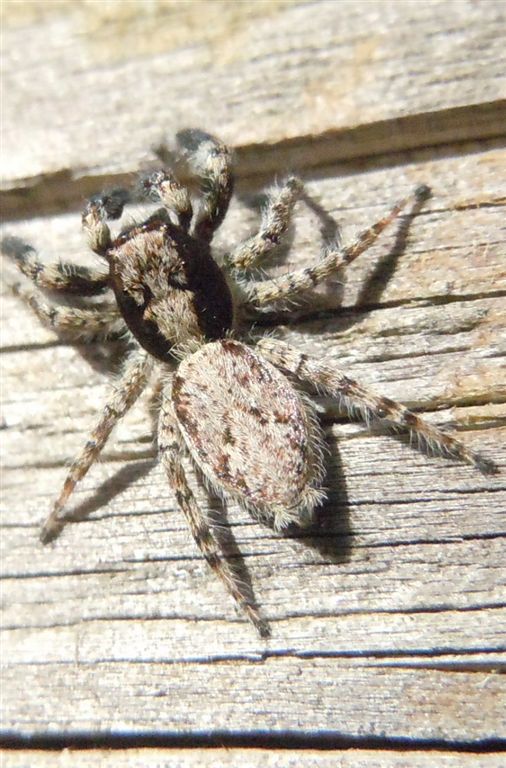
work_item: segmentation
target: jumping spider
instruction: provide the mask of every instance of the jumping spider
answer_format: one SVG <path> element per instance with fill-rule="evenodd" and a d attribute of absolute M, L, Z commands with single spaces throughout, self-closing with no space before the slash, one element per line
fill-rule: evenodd
<path fill-rule="evenodd" d="M 74 341 L 127 333 L 131 350 L 124 369 L 82 451 L 72 463 L 62 489 L 41 532 L 43 543 L 55 537 L 65 524 L 63 511 L 75 487 L 97 458 L 113 429 L 151 380 L 159 397 L 158 454 L 198 548 L 262 636 L 270 631 L 247 593 L 245 586 L 222 555 L 211 526 L 188 485 L 181 459 L 187 453 L 211 490 L 232 498 L 277 530 L 309 522 L 315 508 L 325 499 L 322 432 L 311 399 L 301 391 L 303 385 L 336 398 L 344 408 L 406 429 L 424 444 L 477 467 L 483 474 L 497 471 L 493 463 L 392 400 L 376 395 L 335 367 L 310 358 L 279 340 L 265 337 L 252 341 L 247 316 L 300 297 L 365 251 L 408 204 L 421 204 L 430 191 L 422 185 L 346 247 L 331 246 L 315 265 L 272 279 L 254 280 L 252 274 L 286 232 L 295 202 L 303 193 L 302 182 L 293 176 L 271 194 L 258 234 L 240 244 L 220 267 L 211 254 L 210 244 L 214 233 L 225 217 L 233 189 L 231 156 L 226 146 L 203 131 L 186 130 L 177 135 L 180 149 L 201 185 L 201 200 L 195 216 L 189 192 L 168 169 L 155 171 L 141 181 L 145 194 L 163 205 L 151 217 L 112 236 L 106 220 L 119 218 L 129 195 L 119 190 L 92 198 L 83 209 L 82 222 L 91 249 L 107 263 L 108 269 L 89 269 L 62 262 L 46 265 L 37 260 L 32 247 L 14 237 L 4 238 L 2 249 L 33 282 L 34 288 L 17 283 L 11 287 L 28 302 L 41 321 Z M 67 296 L 92 297 L 103 294 L 110 300 L 99 306 L 86 299 L 80 308 L 46 301 L 38 288 Z"/>

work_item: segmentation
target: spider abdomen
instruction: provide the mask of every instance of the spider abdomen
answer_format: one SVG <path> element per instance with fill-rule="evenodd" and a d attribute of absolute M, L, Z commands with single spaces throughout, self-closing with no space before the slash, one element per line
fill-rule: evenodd
<path fill-rule="evenodd" d="M 227 492 L 276 528 L 281 528 L 293 522 L 301 524 L 307 522 L 315 505 L 322 499 L 322 437 L 311 406 L 282 373 L 246 345 L 232 340 L 222 340 L 204 346 L 182 362 L 173 380 L 172 398 L 179 427 L 192 457 L 214 488 Z"/>

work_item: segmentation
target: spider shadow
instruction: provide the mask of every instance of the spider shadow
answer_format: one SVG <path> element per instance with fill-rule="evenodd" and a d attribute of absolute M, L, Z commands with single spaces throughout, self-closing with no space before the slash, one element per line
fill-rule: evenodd
<path fill-rule="evenodd" d="M 399 219 L 393 245 L 383 258 L 379 259 L 363 286 L 357 299 L 357 306 L 377 305 L 385 289 L 393 276 L 399 260 L 406 249 L 409 232 L 413 221 L 418 216 L 425 204 L 426 200 L 416 200 L 410 210 Z"/>
<path fill-rule="evenodd" d="M 298 200 L 306 206 L 307 212 L 314 214 L 318 220 L 320 237 L 323 249 L 341 244 L 341 237 L 340 226 L 336 219 L 321 206 L 316 199 L 303 190 Z M 297 215 L 291 216 L 287 228 L 280 241 L 265 258 L 263 266 L 258 270 L 260 274 L 264 274 L 264 270 L 276 266 L 281 266 L 285 263 L 293 249 L 297 230 Z M 236 190 L 235 196 L 245 208 L 256 213 L 256 218 L 249 236 L 253 236 L 258 232 L 262 215 L 270 200 L 270 194 L 265 191 L 253 192 Z"/>
<path fill-rule="evenodd" d="M 85 344 L 72 344 L 73 348 L 77 350 L 78 353 L 93 370 L 104 375 L 116 375 L 120 373 L 124 362 L 128 353 L 128 344 L 123 340 L 118 338 L 105 341 L 95 341 Z"/>
<path fill-rule="evenodd" d="M 353 547 L 353 533 L 350 521 L 350 510 L 345 475 L 337 441 L 333 436 L 326 436 L 326 466 L 327 472 L 324 486 L 327 491 L 327 500 L 315 511 L 313 524 L 303 529 L 295 527 L 288 529 L 284 536 L 300 541 L 306 546 L 318 551 L 323 561 L 330 561 L 336 564 L 345 563 L 350 560 Z"/>
<path fill-rule="evenodd" d="M 317 318 L 334 317 L 340 331 L 344 331 L 356 324 L 358 320 L 357 315 L 368 308 L 373 308 L 380 303 L 381 297 L 393 276 L 400 258 L 405 252 L 412 223 L 424 207 L 426 199 L 415 199 L 410 209 L 398 219 L 393 245 L 376 263 L 364 283 L 357 298 L 355 306 L 342 313 L 339 308 L 328 311 L 317 312 Z M 343 278 L 343 286 L 346 278 L 346 266 L 336 275 Z"/>
<path fill-rule="evenodd" d="M 227 563 L 233 570 L 235 574 L 240 581 L 243 593 L 247 601 L 257 612 L 261 613 L 261 607 L 255 596 L 251 579 L 244 557 L 238 545 L 229 520 L 227 501 L 217 494 L 206 482 L 202 472 L 192 463 L 193 473 L 199 486 L 203 491 L 208 501 L 209 508 L 210 526 L 223 556 Z"/>
<path fill-rule="evenodd" d="M 103 481 L 99 487 L 94 490 L 91 496 L 67 512 L 62 518 L 62 523 L 44 543 L 48 543 L 57 538 L 66 524 L 85 521 L 94 512 L 105 506 L 120 493 L 128 488 L 138 480 L 146 476 L 156 464 L 156 458 L 146 458 L 131 462 L 123 466 L 112 476 Z"/>
<path fill-rule="evenodd" d="M 347 267 L 340 268 L 332 278 L 332 289 L 339 290 L 339 295 L 332 294 L 332 306 L 328 308 L 324 306 L 311 310 L 311 299 L 303 300 L 296 309 L 267 312 L 255 318 L 259 326 L 267 328 L 282 325 L 292 326 L 313 320 L 323 319 L 336 320 L 336 330 L 344 331 L 359 322 L 359 314 L 379 304 L 382 295 L 394 274 L 398 263 L 406 248 L 412 222 L 419 214 L 426 203 L 426 199 L 415 199 L 410 208 L 400 216 L 396 223 L 395 238 L 391 247 L 376 263 L 361 288 L 354 307 L 346 308 L 345 312 L 340 307 L 344 293 L 344 287 L 346 283 Z M 328 246 L 341 246 L 340 224 L 314 198 L 304 192 L 301 197 L 307 208 L 316 215 L 320 223 L 319 229 L 323 253 Z M 296 217 L 290 224 L 281 244 L 274 249 L 274 253 L 266 262 L 267 267 L 283 265 L 295 241 Z M 267 196 L 260 194 L 254 197 L 243 195 L 241 199 L 244 204 L 259 211 L 264 207 Z M 311 334 L 309 325 L 305 330 Z M 320 296 L 318 304 L 324 299 Z M 316 328 L 314 333 L 320 332 Z"/>
<path fill-rule="evenodd" d="M 328 498 L 322 507 L 317 511 L 314 524 L 304 531 L 299 530 L 289 531 L 290 536 L 303 540 L 305 544 L 318 550 L 322 556 L 336 563 L 350 561 L 353 542 L 353 534 L 350 523 L 350 515 L 345 476 L 336 439 L 331 439 L 326 441 L 329 449 L 327 482 Z M 400 218 L 397 228 L 393 245 L 383 257 L 377 262 L 362 288 L 356 302 L 356 307 L 373 306 L 379 303 L 381 296 L 394 274 L 398 262 L 406 248 L 410 228 L 412 223 L 423 207 L 425 200 L 415 200 L 410 210 Z M 327 317 L 334 318 L 337 327 L 343 331 L 352 326 L 358 321 L 357 314 L 353 312 L 341 313 L 339 309 L 314 313 L 311 319 Z M 322 225 L 322 236 L 335 237 L 339 229 L 333 232 L 331 224 L 326 224 L 327 218 L 338 227 L 334 219 L 322 209 L 319 214 Z M 394 431 L 393 436 L 403 443 L 408 441 L 410 437 Z M 297 316 L 291 323 L 295 324 L 300 323 L 311 318 Z M 305 330 L 311 333 L 312 327 L 309 322 Z M 391 431 L 382 430 L 382 433 L 393 435 Z M 307 205 L 313 209 L 313 201 Z M 290 317 L 285 322 L 290 325 Z"/>

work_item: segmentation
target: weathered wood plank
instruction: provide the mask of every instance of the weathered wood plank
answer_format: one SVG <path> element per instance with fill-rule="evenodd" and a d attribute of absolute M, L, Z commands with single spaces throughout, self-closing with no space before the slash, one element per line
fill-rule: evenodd
<path fill-rule="evenodd" d="M 252 768 L 263 766 L 267 768 L 284 768 L 295 765 L 305 768 L 432 768 L 436 765 L 442 768 L 502 768 L 504 756 L 499 754 L 486 755 L 466 752 L 446 753 L 431 751 L 423 752 L 404 752 L 369 750 L 323 751 L 307 750 L 287 751 L 282 749 L 273 751 L 258 749 L 170 749 L 86 750 L 66 749 L 59 753 L 31 750 L 20 752 L 0 752 L 3 768 L 94 768 L 98 765 L 102 768 L 177 768 L 219 768 L 242 765 Z"/>
<path fill-rule="evenodd" d="M 396 229 L 316 298 L 281 335 L 307 352 L 346 365 L 355 377 L 423 411 L 436 423 L 455 423 L 462 439 L 500 461 L 504 474 L 485 479 L 471 469 L 417 453 L 406 442 L 349 425 L 326 402 L 331 496 L 317 531 L 300 538 L 277 537 L 231 506 L 229 522 L 260 605 L 272 623 L 273 639 L 260 642 L 204 568 L 155 459 L 144 404 L 130 414 L 77 492 L 74 507 L 82 518 L 46 549 L 37 542 L 37 529 L 100 407 L 108 385 L 110 345 L 87 350 L 63 345 L 11 296 L 2 295 L 2 431 L 4 730 L 16 744 L 24 737 L 71 739 L 85 733 L 119 745 L 122 733 L 189 738 L 202 732 L 243 744 L 267 733 L 362 742 L 412 739 L 448 747 L 504 737 L 505 685 L 498 673 L 505 664 L 504 514 L 505 354 L 504 182 L 505 4 L 384 2 L 357 3 L 179 4 L 126 4 L 7 4 L 4 13 L 4 217 L 39 216 L 7 227 L 40 247 L 44 257 L 85 258 L 76 214 L 42 216 L 80 206 L 82 197 L 144 164 L 154 142 L 189 124 L 216 131 L 238 148 L 239 194 L 217 242 L 223 252 L 256 229 L 260 186 L 290 170 L 305 169 L 309 193 L 336 218 L 346 241 L 422 180 L 431 184 L 435 195 L 411 224 L 405 244 Z M 359 752 L 309 754 L 306 765 L 405 765 L 495 765 L 496 755 Z M 312 262 L 319 256 L 318 218 L 299 205 L 297 226 L 274 268 L 280 271 Z M 119 765 L 169 763 L 156 752 L 104 754 L 93 750 L 77 759 Z M 223 751 L 178 754 L 179 764 L 227 764 Z M 262 753 L 261 764 L 284 765 L 292 758 L 275 751 Z M 34 753 L 6 752 L 7 765 L 25 765 Z M 36 755 L 30 765 L 46 765 L 56 754 Z M 239 562 L 236 546 L 229 541 L 226 550 Z"/>
<path fill-rule="evenodd" d="M 5 727 L 16 721 L 16 732 L 69 735 L 83 731 L 118 737 L 126 732 L 138 735 L 161 730 L 165 735 L 197 733 L 251 735 L 263 731 L 275 734 L 330 732 L 337 737 L 357 736 L 364 729 L 370 737 L 383 736 L 386 730 L 390 738 L 409 737 L 421 740 L 438 738 L 453 742 L 479 740 L 502 733 L 504 725 L 504 685 L 501 676 L 489 672 L 396 668 L 365 660 L 361 663 L 319 658 L 302 659 L 288 655 L 283 657 L 266 657 L 260 664 L 245 660 L 235 660 L 232 671 L 229 663 L 166 664 L 129 662 L 82 664 L 29 664 L 8 668 L 4 674 L 5 702 Z M 21 712 L 15 702 L 14 692 L 29 692 L 31 705 Z M 203 709 L 202 700 L 209 697 L 213 705 Z M 69 691 L 76 692 L 70 706 Z"/>
<path fill-rule="evenodd" d="M 150 147 L 186 125 L 205 126 L 245 152 L 239 153 L 250 170 L 280 171 L 280 164 L 304 165 L 458 140 L 504 136 L 504 100 L 506 96 L 506 12 L 503 2 L 400 3 L 395 0 L 369 1 L 367 9 L 352 1 L 307 3 L 292 2 L 149 4 L 139 1 L 126 4 L 48 4 L 45 12 L 35 3 L 21 10 L 13 3 L 4 4 L 3 186 L 8 190 L 25 187 L 26 194 L 4 199 L 4 210 L 29 210 L 52 202 L 62 208 L 90 189 L 85 179 L 73 194 L 68 185 L 71 178 L 129 172 L 145 161 Z M 258 152 L 253 147 L 276 143 L 276 153 Z M 285 156 L 278 154 L 287 140 L 294 142 Z M 45 177 L 43 189 L 36 185 L 40 176 Z"/>
<path fill-rule="evenodd" d="M 332 448 L 331 499 L 318 535 L 302 540 L 277 537 L 234 508 L 229 517 L 258 599 L 273 625 L 273 637 L 266 645 L 237 617 L 218 583 L 208 578 L 160 469 L 155 466 L 145 411 L 140 406 L 121 425 L 114 440 L 76 494 L 76 509 L 93 517 L 69 527 L 51 549 L 36 542 L 36 529 L 105 395 L 108 380 L 75 349 L 55 342 L 54 334 L 39 328 L 30 313 L 6 297 L 4 348 L 4 587 L 4 649 L 9 662 L 5 675 L 6 727 L 17 733 L 53 733 L 128 727 L 141 734 L 163 726 L 174 735 L 209 728 L 233 733 L 282 726 L 287 732 L 326 730 L 348 739 L 383 732 L 392 737 L 468 741 L 499 737 L 504 687 L 494 672 L 504 665 L 504 513 L 506 494 L 503 477 L 483 478 L 469 468 L 420 455 L 406 444 L 355 425 L 328 425 Z M 375 215 L 383 189 L 409 185 L 426 172 L 448 202 L 435 199 L 412 224 L 406 248 L 396 261 L 395 274 L 371 297 L 362 286 L 392 250 L 393 234 L 363 263 L 353 265 L 342 293 L 347 313 L 336 312 L 333 294 L 322 297 L 328 313 L 285 328 L 284 337 L 307 351 L 348 365 L 353 375 L 416 407 L 450 409 L 428 414 L 435 422 L 450 420 L 461 426 L 461 437 L 501 461 L 504 443 L 504 383 L 499 330 L 504 324 L 500 174 L 504 156 L 494 147 L 468 156 L 380 169 L 337 182 L 334 169 L 311 183 L 311 192 L 342 220 L 345 238 Z M 74 256 L 82 249 L 74 215 L 10 226 L 48 251 Z M 315 223 L 300 206 L 300 225 L 292 243 L 297 266 L 316 257 Z M 223 248 L 253 230 L 255 215 L 246 205 L 236 205 L 220 240 Z M 61 711 L 69 685 L 80 691 L 83 701 L 70 715 Z M 457 176 L 466 196 L 456 206 L 444 181 Z M 146 706 L 143 690 L 158 691 L 162 677 L 167 687 Z M 211 708 L 201 694 L 202 687 L 218 688 Z M 17 692 L 20 684 L 29 694 L 21 701 Z M 130 694 L 122 697 L 116 681 Z M 280 270 L 293 260 L 291 251 Z"/>

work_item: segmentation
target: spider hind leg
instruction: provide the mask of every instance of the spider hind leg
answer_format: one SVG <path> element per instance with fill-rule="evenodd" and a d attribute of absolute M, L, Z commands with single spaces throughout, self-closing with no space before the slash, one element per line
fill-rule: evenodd
<path fill-rule="evenodd" d="M 418 442 L 443 455 L 454 458 L 475 466 L 482 474 L 496 474 L 499 468 L 493 461 L 470 449 L 450 434 L 429 423 L 396 401 L 378 395 L 349 377 L 337 367 L 323 364 L 313 359 L 282 342 L 271 339 L 262 339 L 258 344 L 259 351 L 272 363 L 301 381 L 308 383 L 318 390 L 336 398 L 349 410 L 356 410 L 366 422 L 372 417 L 405 429 L 417 438 Z"/>
<path fill-rule="evenodd" d="M 271 635 L 268 623 L 261 616 L 246 586 L 224 557 L 206 515 L 198 504 L 188 483 L 182 462 L 183 451 L 176 418 L 172 406 L 170 393 L 167 388 L 163 395 L 158 432 L 158 451 L 170 485 L 174 491 L 178 505 L 184 514 L 195 542 L 209 566 L 223 583 L 228 592 L 256 628 L 262 638 Z"/>

